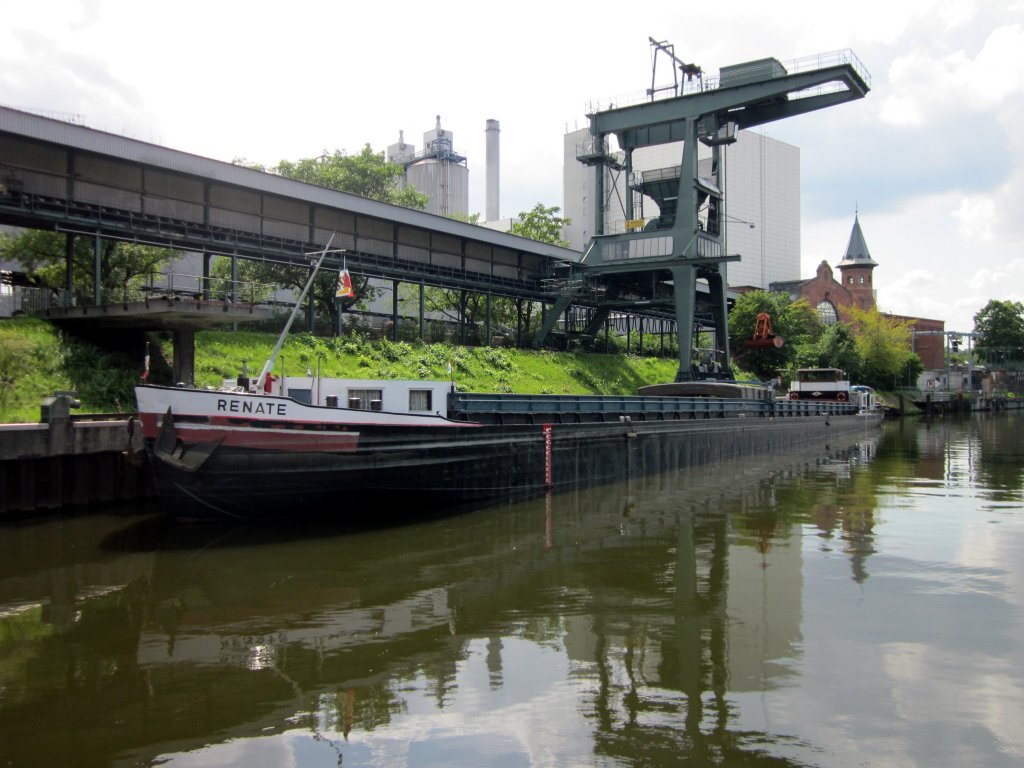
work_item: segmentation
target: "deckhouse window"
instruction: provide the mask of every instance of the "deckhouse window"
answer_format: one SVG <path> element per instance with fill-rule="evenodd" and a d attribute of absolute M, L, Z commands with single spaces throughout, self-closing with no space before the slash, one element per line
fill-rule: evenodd
<path fill-rule="evenodd" d="M 370 410 L 380 410 L 382 397 L 382 390 L 378 389 L 348 389 L 348 407 L 353 409 Z"/>
<path fill-rule="evenodd" d="M 428 412 L 432 411 L 432 390 L 414 390 L 409 390 L 409 411 L 424 411 Z"/>

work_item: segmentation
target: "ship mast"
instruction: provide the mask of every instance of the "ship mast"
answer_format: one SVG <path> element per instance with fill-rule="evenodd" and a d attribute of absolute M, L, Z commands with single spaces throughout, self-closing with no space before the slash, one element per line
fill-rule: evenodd
<path fill-rule="evenodd" d="M 256 386 L 257 391 L 263 390 L 267 376 L 272 369 L 285 339 L 296 316 L 312 285 L 317 273 L 330 249 L 335 233 L 333 233 L 315 263 L 313 270 L 284 327 L 270 356 L 266 362 L 259 376 Z"/>

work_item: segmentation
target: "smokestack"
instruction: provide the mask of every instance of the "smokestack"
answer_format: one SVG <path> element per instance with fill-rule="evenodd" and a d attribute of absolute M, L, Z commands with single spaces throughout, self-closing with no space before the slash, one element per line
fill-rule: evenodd
<path fill-rule="evenodd" d="M 489 118 L 486 122 L 486 210 L 485 221 L 494 222 L 500 220 L 499 191 L 499 121 Z"/>

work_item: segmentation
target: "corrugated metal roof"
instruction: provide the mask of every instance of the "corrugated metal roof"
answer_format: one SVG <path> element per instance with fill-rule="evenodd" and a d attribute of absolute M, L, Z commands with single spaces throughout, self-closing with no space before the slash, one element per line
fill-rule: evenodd
<path fill-rule="evenodd" d="M 267 173 L 71 123 L 0 106 L 0 131 L 168 170 L 222 182 L 425 229 L 513 250 L 565 260 L 578 261 L 580 252 L 424 212 L 393 205 Z"/>

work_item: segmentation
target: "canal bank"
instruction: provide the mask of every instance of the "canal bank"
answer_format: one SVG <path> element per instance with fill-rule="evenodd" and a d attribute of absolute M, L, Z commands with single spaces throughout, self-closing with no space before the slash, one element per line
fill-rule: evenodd
<path fill-rule="evenodd" d="M 76 402 L 72 394 L 59 393 L 45 399 L 41 407 L 41 422 L 33 424 L 0 424 L 0 516 L 18 515 L 117 502 L 132 502 L 152 498 L 154 491 L 147 467 L 142 463 L 131 460 L 128 451 L 131 440 L 128 415 L 105 415 L 71 414 Z"/>

